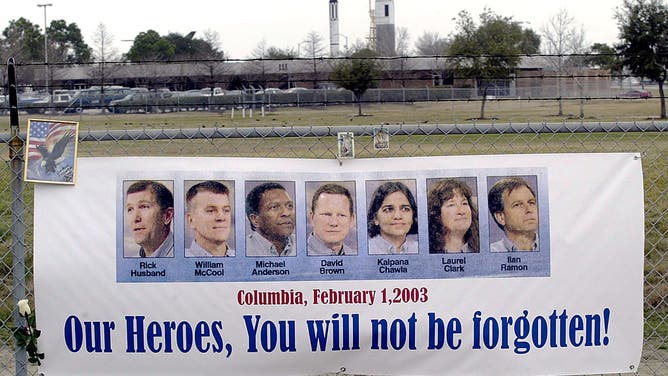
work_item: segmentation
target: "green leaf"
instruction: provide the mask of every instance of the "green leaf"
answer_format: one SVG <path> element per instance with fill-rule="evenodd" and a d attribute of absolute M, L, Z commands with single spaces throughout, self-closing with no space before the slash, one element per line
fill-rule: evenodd
<path fill-rule="evenodd" d="M 36 317 L 34 313 L 34 312 L 27 317 L 27 321 L 30 327 L 35 328 L 36 326 Z"/>

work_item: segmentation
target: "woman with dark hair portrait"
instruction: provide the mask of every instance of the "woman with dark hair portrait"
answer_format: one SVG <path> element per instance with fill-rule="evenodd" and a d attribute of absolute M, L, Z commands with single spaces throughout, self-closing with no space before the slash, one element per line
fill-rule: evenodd
<path fill-rule="evenodd" d="M 427 202 L 428 209 L 429 243 L 430 253 L 460 253 L 479 252 L 480 248 L 478 213 L 475 202 L 472 201 L 472 189 L 464 182 L 456 179 L 448 178 L 437 182 L 429 188 Z"/>
<path fill-rule="evenodd" d="M 369 254 L 418 254 L 418 246 L 417 235 L 418 231 L 417 208 L 414 196 L 407 186 L 400 182 L 387 182 L 382 184 L 374 191 L 369 208 L 367 218 L 367 229 L 369 240 Z"/>

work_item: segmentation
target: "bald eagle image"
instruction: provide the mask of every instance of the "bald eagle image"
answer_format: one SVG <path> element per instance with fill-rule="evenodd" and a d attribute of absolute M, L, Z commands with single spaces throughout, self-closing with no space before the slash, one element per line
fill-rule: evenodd
<path fill-rule="evenodd" d="M 69 132 L 65 134 L 55 143 L 50 151 L 48 150 L 47 146 L 43 145 L 38 145 L 36 148 L 42 157 L 41 162 L 41 167 L 44 168 L 47 173 L 55 173 L 56 171 L 57 163 L 61 162 L 68 145 L 72 141 L 74 137 L 74 132 Z"/>

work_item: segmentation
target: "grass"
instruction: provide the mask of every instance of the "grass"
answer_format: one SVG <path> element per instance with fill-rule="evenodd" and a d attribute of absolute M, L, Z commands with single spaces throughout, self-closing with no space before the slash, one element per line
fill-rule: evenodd
<path fill-rule="evenodd" d="M 356 116 L 356 107 L 349 105 L 309 107 L 283 107 L 266 110 L 263 118 L 259 109 L 255 110 L 251 118 L 248 110 L 244 119 L 240 110 L 235 110 L 233 119 L 231 108 L 221 112 L 181 112 L 157 114 L 101 114 L 96 111 L 81 115 L 20 115 L 20 126 L 24 130 L 28 118 L 43 118 L 79 121 L 83 129 L 124 129 L 128 128 L 169 129 L 208 127 L 273 127 L 323 125 L 330 126 L 345 125 L 392 124 L 471 124 L 475 122 L 521 123 L 579 121 L 579 101 L 564 101 L 564 116 L 557 116 L 558 106 L 557 101 L 516 101 L 494 100 L 488 102 L 486 108 L 487 120 L 476 120 L 480 110 L 480 101 L 425 102 L 412 104 L 365 104 L 364 111 L 367 116 Z M 599 122 L 622 121 L 642 121 L 659 117 L 659 100 L 654 98 L 647 100 L 600 100 L 590 101 L 585 104 L 585 117 L 583 121 Z M 9 117 L 2 117 L 0 121 L 0 131 L 9 132 Z"/>
<path fill-rule="evenodd" d="M 643 133 L 586 133 L 478 135 L 409 135 L 391 137 L 391 151 L 375 151 L 370 137 L 355 137 L 358 158 L 516 153 L 611 152 L 642 152 L 645 193 L 646 246 L 645 251 L 645 333 L 648 343 L 663 343 L 659 348 L 664 350 L 668 337 L 668 132 L 647 132 Z M 370 116 L 358 117 L 354 106 L 338 106 L 303 108 L 276 108 L 262 116 L 256 111 L 253 117 L 241 118 L 239 110 L 232 119 L 230 111 L 151 114 L 91 114 L 64 116 L 41 115 L 33 118 L 63 119 L 80 122 L 81 130 L 184 128 L 322 126 L 397 124 L 471 124 L 479 111 L 480 102 L 441 102 L 433 103 L 366 105 L 363 110 Z M 336 158 L 336 141 L 334 137 L 303 137 L 299 138 L 268 138 L 100 142 L 82 142 L 79 148 L 80 156 L 124 156 L 128 155 L 270 157 L 295 158 Z M 485 112 L 499 123 L 555 122 L 580 121 L 569 114 L 579 114 L 578 102 L 566 102 L 564 108 L 565 116 L 555 116 L 558 103 L 545 101 L 490 101 Z M 659 111 L 658 99 L 644 100 L 604 100 L 587 102 L 585 106 L 586 122 L 639 121 L 655 118 Z M 0 289 L 0 338 L 6 341 L 9 336 L 9 321 L 12 307 L 9 242 L 9 219 L 10 191 L 6 188 L 0 190 L 0 261 L 0 272 L 4 282 Z M 32 209 L 31 186 L 26 185 L 26 239 L 28 251 L 32 248 Z M 0 169 L 0 178 L 9 182 L 9 167 L 5 162 Z M 0 132 L 9 132 L 8 116 L 0 119 Z M 8 154 L 6 145 L 0 145 L 0 158 L 6 162 Z M 27 116 L 21 115 L 21 129 L 25 128 Z M 28 279 L 31 279 L 31 264 L 28 264 Z"/>

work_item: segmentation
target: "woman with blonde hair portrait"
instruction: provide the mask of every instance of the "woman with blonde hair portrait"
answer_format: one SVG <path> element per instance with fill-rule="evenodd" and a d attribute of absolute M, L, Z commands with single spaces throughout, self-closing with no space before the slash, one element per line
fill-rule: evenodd
<path fill-rule="evenodd" d="M 369 239 L 369 254 L 418 254 L 418 246 L 417 235 L 418 231 L 417 214 L 417 205 L 413 193 L 404 183 L 396 181 L 391 181 L 380 184 L 372 195 L 367 216 L 367 231 Z"/>
<path fill-rule="evenodd" d="M 475 203 L 472 199 L 473 193 L 468 184 L 458 179 L 448 178 L 437 181 L 429 188 L 427 201 L 428 211 L 429 239 L 429 247 L 430 253 L 462 253 L 479 252 L 480 248 L 478 211 Z"/>

